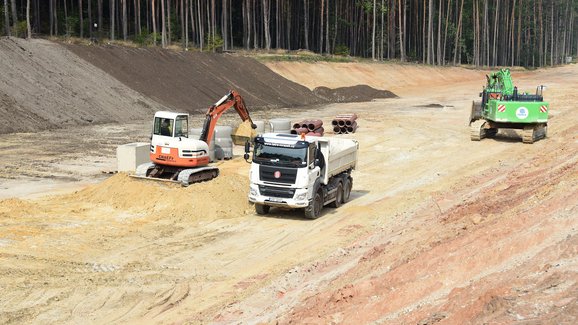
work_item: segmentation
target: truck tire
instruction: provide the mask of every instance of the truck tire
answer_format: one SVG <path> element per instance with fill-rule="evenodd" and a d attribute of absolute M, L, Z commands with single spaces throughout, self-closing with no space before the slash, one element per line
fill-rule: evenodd
<path fill-rule="evenodd" d="M 345 203 L 349 201 L 352 188 L 352 180 L 351 178 L 347 178 L 344 183 L 343 188 L 343 198 L 342 203 Z"/>
<path fill-rule="evenodd" d="M 339 208 L 343 202 L 343 194 L 344 196 L 343 186 L 341 182 L 339 182 L 337 189 L 335 201 L 331 202 L 330 205 L 333 208 Z"/>
<path fill-rule="evenodd" d="M 264 215 L 268 214 L 270 210 L 270 206 L 265 205 L 261 204 L 255 204 L 255 209 L 256 213 L 260 215 Z"/>
<path fill-rule="evenodd" d="M 322 191 L 318 190 L 315 195 L 313 199 L 310 203 L 305 209 L 305 217 L 309 219 L 317 219 L 320 215 L 321 210 L 323 206 L 323 198 Z"/>

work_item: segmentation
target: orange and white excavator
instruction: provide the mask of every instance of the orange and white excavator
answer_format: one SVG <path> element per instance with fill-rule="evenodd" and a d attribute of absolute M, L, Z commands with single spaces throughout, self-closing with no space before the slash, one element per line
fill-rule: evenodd
<path fill-rule="evenodd" d="M 244 122 L 248 120 L 252 128 L 256 128 L 251 119 L 243 99 L 236 90 L 232 90 L 208 109 L 199 140 L 188 137 L 188 120 L 189 114 L 160 111 L 155 113 L 150 148 L 150 163 L 143 164 L 138 166 L 134 176 L 140 178 L 146 178 L 178 182 L 185 186 L 194 183 L 210 180 L 220 175 L 217 167 L 209 166 L 209 146 L 218 120 L 224 112 L 233 107 Z"/>

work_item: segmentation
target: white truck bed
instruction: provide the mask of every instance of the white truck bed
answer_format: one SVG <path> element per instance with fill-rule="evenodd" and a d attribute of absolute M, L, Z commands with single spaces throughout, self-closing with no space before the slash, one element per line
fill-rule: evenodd
<path fill-rule="evenodd" d="M 320 137 L 316 140 L 318 140 L 320 148 L 325 160 L 325 174 L 323 178 L 323 183 L 327 184 L 332 176 L 336 175 L 350 169 L 354 169 L 357 162 L 358 142 L 352 139 Z"/>

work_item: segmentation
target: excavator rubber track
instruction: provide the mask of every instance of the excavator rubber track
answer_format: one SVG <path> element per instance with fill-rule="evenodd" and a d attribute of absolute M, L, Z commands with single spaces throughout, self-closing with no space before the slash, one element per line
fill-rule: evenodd
<path fill-rule="evenodd" d="M 202 168 L 188 169 L 182 170 L 178 175 L 178 180 L 183 186 L 187 186 L 191 184 L 196 183 L 207 181 L 216 178 L 219 174 L 219 169 L 216 167 L 200 167 Z"/>
<path fill-rule="evenodd" d="M 162 166 L 159 166 L 153 163 L 146 163 L 138 166 L 134 175 L 130 175 L 131 177 L 150 180 L 159 181 L 178 183 L 184 186 L 188 186 L 191 184 L 207 181 L 217 177 L 219 174 L 219 168 L 210 166 L 196 168 L 182 169 L 174 170 L 168 173 L 162 171 Z"/>

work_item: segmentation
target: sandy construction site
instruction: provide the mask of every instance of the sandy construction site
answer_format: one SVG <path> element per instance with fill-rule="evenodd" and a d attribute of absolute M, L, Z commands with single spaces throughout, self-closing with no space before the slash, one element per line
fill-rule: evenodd
<path fill-rule="evenodd" d="M 320 63 L 274 62 L 263 64 L 251 59 L 220 55 L 197 61 L 207 69 L 206 62 L 226 62 L 231 68 L 214 70 L 219 80 L 209 94 L 206 83 L 187 74 L 178 75 L 171 83 L 188 85 L 169 94 L 158 89 L 154 80 L 148 84 L 130 74 L 138 65 L 122 71 L 130 55 L 138 55 L 144 66 L 170 61 L 172 54 L 184 59 L 169 64 L 178 72 L 180 63 L 190 68 L 194 61 L 183 54 L 157 53 L 135 54 L 136 50 L 75 48 L 43 41 L 18 44 L 24 51 L 0 39 L 0 67 L 11 72 L 0 77 L 0 108 L 5 120 L 12 113 L 23 126 L 0 134 L 0 248 L 0 323 L 7 324 L 115 324 L 138 323 L 179 324 L 484 324 L 574 324 L 578 322 L 578 96 L 578 65 L 530 71 L 512 70 L 515 84 L 532 92 L 538 84 L 546 85 L 545 99 L 551 104 L 548 138 L 525 145 L 516 131 L 501 132 L 493 139 L 471 142 L 467 125 L 472 100 L 477 99 L 488 71 L 380 63 Z M 215 163 L 222 173 L 214 180 L 185 187 L 131 178 L 125 174 L 107 174 L 116 169 L 115 150 L 119 144 L 148 140 L 152 116 L 156 109 L 184 109 L 187 96 L 193 104 L 191 112 L 210 105 L 230 86 L 248 92 L 247 101 L 253 120 L 319 118 L 328 124 L 336 114 L 356 112 L 360 128 L 354 134 L 334 135 L 358 139 L 360 148 L 351 201 L 337 209 L 326 208 L 317 220 L 304 219 L 302 211 L 272 209 L 268 216 L 259 216 L 247 201 L 249 164 L 242 159 L 242 147 L 236 147 L 234 159 Z M 312 96 L 314 87 L 348 87 L 362 84 L 395 93 L 399 98 L 379 98 L 364 102 L 336 103 Z M 244 84 L 239 76 L 250 61 L 252 71 L 266 71 L 268 82 Z M 66 102 L 78 107 L 76 112 L 34 103 L 44 98 L 56 105 Z M 90 53 L 107 53 L 114 58 L 108 71 Z M 46 51 L 58 51 L 53 60 L 40 63 L 33 58 Z M 54 72 L 53 80 L 34 82 L 35 74 L 44 75 L 43 68 Z M 238 124 L 234 112 L 225 114 L 220 124 Z M 76 82 L 69 81 L 76 68 L 90 71 Z M 192 113 L 193 124 L 201 125 L 203 112 Z M 58 114 L 69 122 L 56 128 L 45 124 L 58 122 Z M 78 63 L 65 66 L 55 61 L 63 57 Z M 19 89 L 15 85 L 39 88 L 42 93 Z M 189 88 L 197 84 L 199 100 Z M 52 91 L 49 85 L 56 80 L 60 86 Z M 83 81 L 93 86 L 82 91 Z"/>

